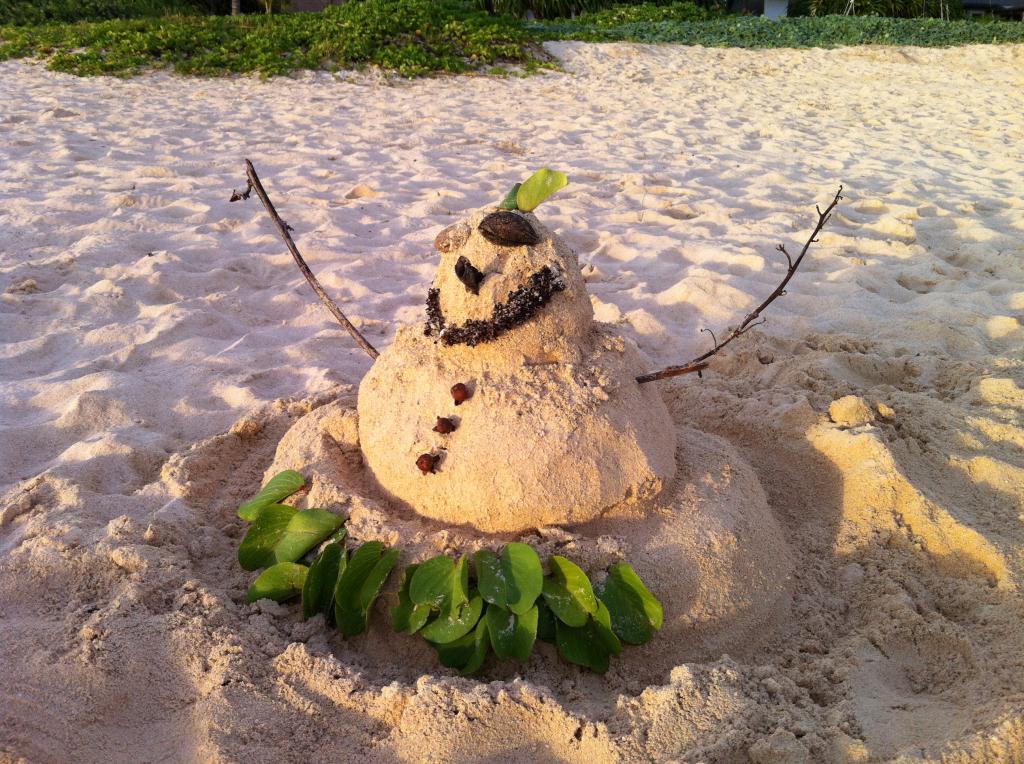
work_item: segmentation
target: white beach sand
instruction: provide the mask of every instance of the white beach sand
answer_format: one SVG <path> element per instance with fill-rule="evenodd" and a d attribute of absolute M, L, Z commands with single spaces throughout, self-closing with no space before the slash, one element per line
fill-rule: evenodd
<path fill-rule="evenodd" d="M 210 80 L 151 75 L 129 80 L 75 79 L 20 61 L 0 65 L 0 758 L 38 762 L 149 761 L 676 761 L 711 762 L 1024 761 L 1024 224 L 1024 46 L 944 50 L 872 48 L 759 52 L 647 46 L 563 44 L 552 47 L 567 71 L 525 78 L 442 78 L 389 84 L 372 76 Z M 640 679 L 626 660 L 603 677 L 579 672 L 540 650 L 527 666 L 495 665 L 477 681 L 452 677 L 421 644 L 393 655 L 371 634 L 345 642 L 290 606 L 244 603 L 248 580 L 234 558 L 243 529 L 234 507 L 258 486 L 281 435 L 302 413 L 353 390 L 371 363 L 314 299 L 255 199 L 230 205 L 231 190 L 244 186 L 243 157 L 251 157 L 314 271 L 378 348 L 388 345 L 399 323 L 419 321 L 437 257 L 430 244 L 439 230 L 544 165 L 565 170 L 573 182 L 537 211 L 579 253 L 598 319 L 614 323 L 659 365 L 685 361 L 708 346 L 702 326 L 720 331 L 769 293 L 784 273 L 776 243 L 798 248 L 840 182 L 847 198 L 763 328 L 734 343 L 705 376 L 657 382 L 677 422 L 709 433 L 709 451 L 735 454 L 752 467 L 797 559 L 791 609 L 726 656 L 700 640 L 630 648 L 676 668 Z"/>

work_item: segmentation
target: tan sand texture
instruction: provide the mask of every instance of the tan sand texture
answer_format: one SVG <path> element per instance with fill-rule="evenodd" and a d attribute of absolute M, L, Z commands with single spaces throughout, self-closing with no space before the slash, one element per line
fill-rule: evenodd
<path fill-rule="evenodd" d="M 0 64 L 0 758 L 36 762 L 153 761 L 594 762 L 1014 762 L 1024 760 L 1024 425 L 1023 144 L 1024 48 L 761 51 L 574 44 L 554 46 L 567 71 L 520 79 L 443 78 L 388 85 L 368 75 L 285 80 L 73 79 L 24 62 Z M 228 204 L 230 190 L 245 185 L 241 157 L 251 156 L 314 270 L 379 349 L 392 345 L 398 324 L 418 322 L 438 261 L 432 238 L 542 165 L 565 170 L 573 182 L 537 212 L 579 257 L 596 319 L 612 324 L 657 366 L 691 358 L 707 346 L 701 327 L 722 328 L 771 291 L 783 273 L 775 243 L 798 246 L 840 181 L 848 199 L 764 326 L 733 344 L 704 376 L 659 383 L 681 443 L 678 492 L 722 506 L 758 490 L 795 558 L 788 601 L 746 632 L 729 617 L 693 623 L 689 637 L 633 648 L 602 677 L 575 670 L 542 645 L 526 665 L 492 664 L 477 681 L 450 676 L 421 640 L 392 638 L 382 612 L 369 633 L 347 642 L 290 606 L 244 603 L 249 576 L 234 557 L 244 529 L 234 510 L 258 485 L 285 435 L 301 418 L 352 406 L 369 361 L 315 301 L 256 203 Z M 409 537 L 409 555 L 459 546 L 458 530 L 417 530 L 413 513 L 381 514 L 357 456 L 341 446 L 359 434 L 354 414 L 337 417 L 318 443 L 299 438 L 286 452 L 308 464 L 333 448 L 354 488 L 320 497 L 350 513 L 354 536 Z M 589 536 L 548 528 L 533 543 L 596 562 L 622 552 L 613 530 Z"/>

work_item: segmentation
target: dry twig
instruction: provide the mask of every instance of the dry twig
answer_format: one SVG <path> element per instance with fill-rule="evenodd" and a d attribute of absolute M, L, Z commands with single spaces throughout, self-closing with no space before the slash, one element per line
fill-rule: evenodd
<path fill-rule="evenodd" d="M 730 332 L 721 342 L 716 342 L 712 349 L 680 366 L 672 366 L 638 376 L 636 380 L 641 384 L 653 381 L 696 372 L 698 374 L 709 365 L 707 360 L 719 352 L 734 339 L 742 335 L 755 326 L 764 323 L 764 319 L 758 321 L 762 311 L 776 299 L 785 293 L 785 288 L 796 271 L 810 247 L 830 217 L 833 210 L 842 198 L 841 193 L 844 187 L 840 186 L 834 198 L 824 212 L 816 205 L 819 218 L 817 224 L 799 255 L 794 260 L 782 244 L 778 245 L 776 249 L 786 257 L 788 266 L 786 275 L 773 292 L 745 318 L 741 324 Z"/>
<path fill-rule="evenodd" d="M 378 352 L 349 320 L 337 305 L 327 294 L 302 257 L 289 232 L 291 228 L 281 219 L 269 198 L 251 162 L 245 159 L 248 184 L 244 193 L 233 192 L 230 201 L 247 200 L 254 190 L 272 219 L 293 258 L 306 280 L 339 323 L 344 327 L 357 343 L 373 360 L 379 356 Z"/>

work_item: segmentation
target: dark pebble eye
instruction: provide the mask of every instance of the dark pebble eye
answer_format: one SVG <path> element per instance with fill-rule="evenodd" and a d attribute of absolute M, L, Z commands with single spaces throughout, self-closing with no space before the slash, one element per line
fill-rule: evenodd
<path fill-rule="evenodd" d="M 528 220 L 519 214 L 509 211 L 499 211 L 490 214 L 483 218 L 478 227 L 483 236 L 492 243 L 506 246 L 533 245 L 539 242 L 540 238 Z"/>
<path fill-rule="evenodd" d="M 479 294 L 479 286 L 483 279 L 483 273 L 474 267 L 465 256 L 460 256 L 455 265 L 455 272 L 457 277 L 469 291 L 475 295 Z"/>

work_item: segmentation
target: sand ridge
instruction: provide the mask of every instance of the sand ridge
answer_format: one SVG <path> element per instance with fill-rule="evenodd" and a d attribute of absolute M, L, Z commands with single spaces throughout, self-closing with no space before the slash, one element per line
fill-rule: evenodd
<path fill-rule="evenodd" d="M 392 761 L 1015 761 L 1024 759 L 1024 607 L 1020 595 L 1024 542 L 1021 212 L 1022 47 L 755 52 L 648 46 L 564 44 L 553 47 L 568 71 L 523 79 L 445 78 L 387 85 L 370 76 L 304 75 L 291 80 L 73 79 L 25 62 L 0 64 L 0 341 L 0 556 L 0 752 L 31 761 L 310 759 Z M 797 555 L 790 616 L 726 656 L 712 643 L 679 645 L 679 665 L 651 680 L 613 669 L 603 678 L 570 670 L 542 650 L 527 667 L 495 666 L 479 681 L 450 677 L 416 639 L 400 654 L 381 654 L 372 634 L 345 643 L 284 605 L 243 603 L 249 577 L 234 562 L 243 528 L 233 509 L 258 483 L 293 422 L 356 388 L 369 363 L 314 301 L 259 209 L 226 203 L 250 155 L 315 271 L 375 344 L 388 345 L 397 322 L 416 322 L 435 266 L 432 236 L 466 211 L 501 198 L 509 185 L 543 164 L 568 171 L 573 183 L 541 208 L 545 224 L 562 233 L 580 257 L 597 319 L 617 323 L 658 366 L 691 357 L 706 341 L 699 328 L 724 326 L 771 289 L 782 275 L 773 244 L 801 242 L 820 203 L 843 181 L 848 199 L 764 327 L 737 343 L 702 380 L 679 380 L 662 388 L 675 420 L 724 440 L 750 465 Z M 850 394 L 875 413 L 867 423 L 832 422 L 828 406 Z"/>

